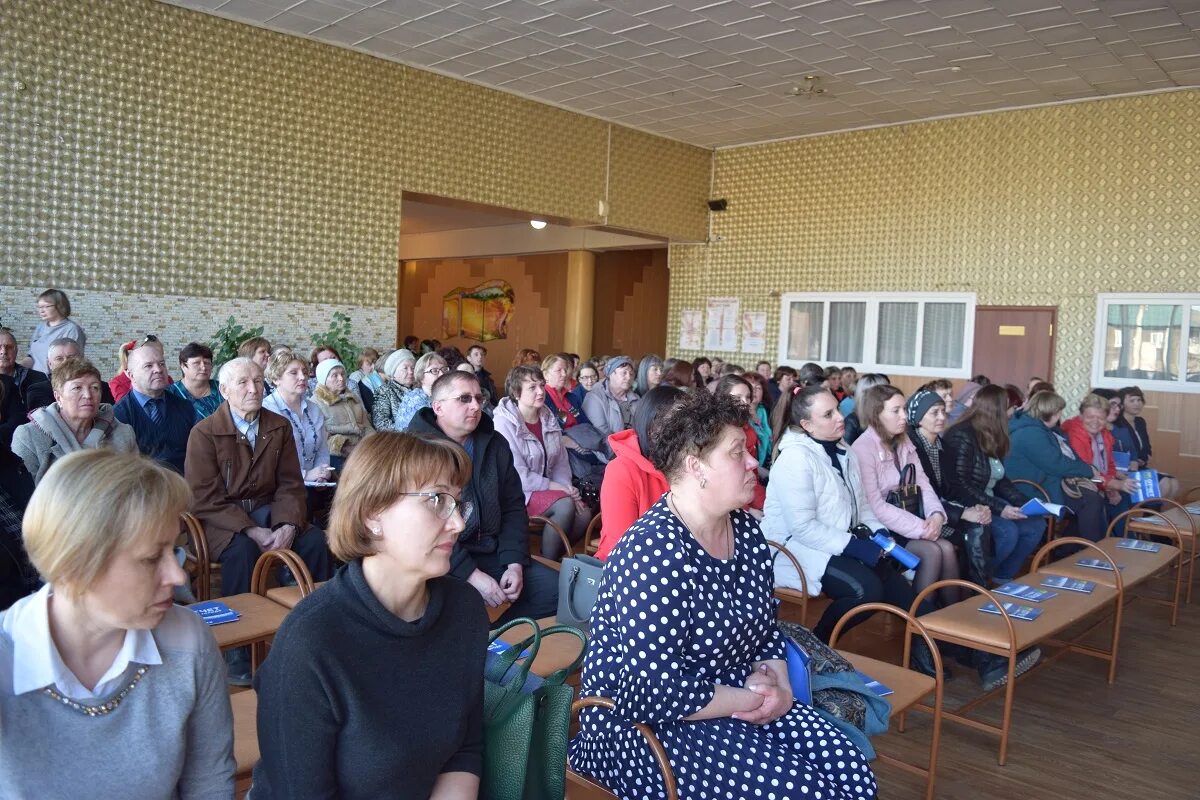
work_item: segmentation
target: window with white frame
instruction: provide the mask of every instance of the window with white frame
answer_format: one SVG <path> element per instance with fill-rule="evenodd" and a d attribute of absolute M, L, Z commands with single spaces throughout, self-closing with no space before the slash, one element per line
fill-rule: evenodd
<path fill-rule="evenodd" d="M 863 293 L 789 293 L 782 296 L 779 363 L 797 366 L 808 361 L 854 367 L 861 372 L 883 372 L 957 378 L 970 377 L 976 295 L 963 293 L 908 294 L 898 293 L 883 295 Z"/>
<path fill-rule="evenodd" d="M 1097 317 L 1094 354 L 1093 384 L 1101 387 L 1118 388 L 1134 384 L 1155 390 L 1200 393 L 1200 294 L 1100 294 L 1097 299 Z"/>

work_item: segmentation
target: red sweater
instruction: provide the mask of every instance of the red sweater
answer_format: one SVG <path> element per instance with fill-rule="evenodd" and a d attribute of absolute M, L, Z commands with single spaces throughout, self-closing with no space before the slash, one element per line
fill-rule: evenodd
<path fill-rule="evenodd" d="M 604 560 L 627 530 L 668 491 L 669 487 L 666 479 L 640 451 L 635 430 L 630 429 L 610 435 L 608 441 L 616 457 L 606 467 L 600 494 L 602 521 L 601 536 L 596 557 Z"/>
<path fill-rule="evenodd" d="M 1067 436 L 1069 444 L 1082 461 L 1090 466 L 1094 464 L 1093 453 L 1092 436 L 1084 427 L 1082 421 L 1078 416 L 1064 421 L 1061 426 L 1063 431 Z M 1106 482 L 1113 480 L 1116 476 L 1116 471 L 1113 459 L 1113 450 L 1114 440 L 1111 432 L 1106 429 L 1102 433 L 1105 452 L 1105 460 L 1107 468 L 1104 475 Z"/>

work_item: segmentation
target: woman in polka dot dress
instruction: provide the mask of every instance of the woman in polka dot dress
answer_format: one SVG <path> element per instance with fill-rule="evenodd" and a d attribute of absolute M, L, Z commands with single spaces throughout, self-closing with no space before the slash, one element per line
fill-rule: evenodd
<path fill-rule="evenodd" d="M 876 797 L 876 783 L 866 760 L 852 743 L 809 707 L 793 702 L 781 635 L 777 628 L 770 551 L 754 519 L 740 509 L 754 492 L 757 461 L 745 448 L 746 412 L 732 401 L 702 392 L 690 395 L 663 418 L 653 436 L 653 461 L 669 480 L 670 491 L 625 533 L 606 563 L 602 586 L 591 619 L 592 639 L 582 677 L 581 696 L 604 696 L 616 701 L 616 712 L 591 708 L 581 713 L 581 729 L 569 748 L 572 768 L 599 781 L 624 800 L 666 797 L 663 782 L 652 754 L 630 722 L 650 724 L 668 753 L 682 800 L 863 800 Z"/>

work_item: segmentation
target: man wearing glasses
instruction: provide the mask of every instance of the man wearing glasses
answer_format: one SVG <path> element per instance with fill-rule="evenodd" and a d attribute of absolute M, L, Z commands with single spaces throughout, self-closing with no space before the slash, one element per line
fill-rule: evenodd
<path fill-rule="evenodd" d="M 495 431 L 491 421 L 482 411 L 485 400 L 476 376 L 456 369 L 437 378 L 430 390 L 432 407 L 419 410 L 408 427 L 409 432 L 448 438 L 463 446 L 472 462 L 472 477 L 462 496 L 472 507 L 451 557 L 450 574 L 474 585 L 490 608 L 511 604 L 495 624 L 519 617 L 543 618 L 557 613 L 557 573 L 541 564 L 530 562 L 528 546 L 528 521 L 521 482 L 507 441 Z"/>

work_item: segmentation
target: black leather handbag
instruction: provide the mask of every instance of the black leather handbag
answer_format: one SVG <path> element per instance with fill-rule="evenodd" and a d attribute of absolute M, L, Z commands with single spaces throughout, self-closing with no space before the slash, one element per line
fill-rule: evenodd
<path fill-rule="evenodd" d="M 897 488 L 889 492 L 884 500 L 888 503 L 924 520 L 923 502 L 920 488 L 916 481 L 916 469 L 914 464 L 908 464 L 901 468 L 897 455 L 893 451 L 893 460 L 900 475 L 900 480 Z"/>

